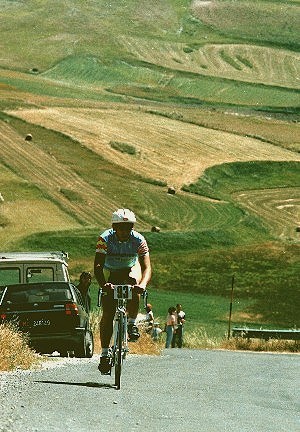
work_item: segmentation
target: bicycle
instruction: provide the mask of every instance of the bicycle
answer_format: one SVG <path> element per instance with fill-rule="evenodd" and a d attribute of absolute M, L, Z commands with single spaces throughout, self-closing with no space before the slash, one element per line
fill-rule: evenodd
<path fill-rule="evenodd" d="M 121 378 L 122 366 L 128 352 L 129 352 L 128 345 L 127 311 L 126 313 L 127 301 L 132 299 L 132 292 L 135 286 L 129 285 L 113 285 L 114 294 L 114 298 L 117 302 L 114 320 L 113 333 L 112 337 L 113 343 L 109 351 L 109 355 L 111 363 L 111 367 L 114 368 L 115 378 L 115 387 L 120 390 L 121 382 Z M 106 294 L 100 287 L 98 295 L 98 306 L 101 307 L 101 297 Z M 148 294 L 146 290 L 142 295 L 144 299 L 144 309 L 146 309 Z"/>

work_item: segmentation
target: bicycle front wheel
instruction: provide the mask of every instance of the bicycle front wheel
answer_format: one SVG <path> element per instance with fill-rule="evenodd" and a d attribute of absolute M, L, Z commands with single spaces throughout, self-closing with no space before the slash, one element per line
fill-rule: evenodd
<path fill-rule="evenodd" d="M 123 342 L 124 321 L 124 317 L 121 313 L 118 318 L 118 330 L 116 351 L 115 362 L 115 385 L 117 389 L 120 389 L 121 381 L 122 360 Z"/>

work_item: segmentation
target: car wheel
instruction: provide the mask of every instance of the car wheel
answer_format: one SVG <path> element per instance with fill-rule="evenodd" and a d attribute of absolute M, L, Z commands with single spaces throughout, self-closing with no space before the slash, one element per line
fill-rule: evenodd
<path fill-rule="evenodd" d="M 93 354 L 94 350 L 94 346 L 93 335 L 91 331 L 87 330 L 86 330 L 84 334 L 81 338 L 74 351 L 75 351 L 75 357 L 82 358 L 91 358 Z"/>
<path fill-rule="evenodd" d="M 87 358 L 91 358 L 93 356 L 94 350 L 94 344 L 93 333 L 91 331 L 87 331 L 86 334 L 86 356 Z"/>

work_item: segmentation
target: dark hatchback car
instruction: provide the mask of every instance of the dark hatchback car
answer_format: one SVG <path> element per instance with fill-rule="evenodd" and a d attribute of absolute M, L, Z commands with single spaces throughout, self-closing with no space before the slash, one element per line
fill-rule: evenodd
<path fill-rule="evenodd" d="M 18 327 L 20 331 L 28 334 L 30 345 L 37 351 L 43 353 L 51 353 L 57 350 L 62 356 L 73 355 L 76 357 L 92 357 L 94 348 L 92 331 L 90 330 L 89 315 L 85 308 L 81 294 L 77 288 L 71 282 L 46 282 L 42 283 L 19 284 L 0 287 L 0 322 L 13 321 Z"/>

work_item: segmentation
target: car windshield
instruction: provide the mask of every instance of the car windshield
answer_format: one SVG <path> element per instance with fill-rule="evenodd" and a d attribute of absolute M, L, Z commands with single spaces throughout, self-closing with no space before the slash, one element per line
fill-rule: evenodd
<path fill-rule="evenodd" d="M 17 285 L 8 287 L 3 299 L 1 303 L 12 304 L 36 303 L 52 302 L 63 301 L 67 301 L 72 299 L 72 295 L 69 287 L 65 284 L 53 284 L 49 285 L 45 284 L 38 284 L 37 286 L 27 285 Z"/>

